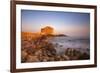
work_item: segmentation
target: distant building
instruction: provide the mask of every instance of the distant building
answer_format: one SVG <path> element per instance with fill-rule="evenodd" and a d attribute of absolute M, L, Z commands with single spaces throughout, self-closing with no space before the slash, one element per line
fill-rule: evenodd
<path fill-rule="evenodd" d="M 41 29 L 41 34 L 48 35 L 49 34 L 53 34 L 54 30 L 52 27 L 48 26 L 45 27 Z"/>

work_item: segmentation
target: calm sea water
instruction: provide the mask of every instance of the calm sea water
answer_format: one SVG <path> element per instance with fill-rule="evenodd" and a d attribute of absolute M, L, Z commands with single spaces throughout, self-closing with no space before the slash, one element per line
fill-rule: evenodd
<path fill-rule="evenodd" d="M 62 53 L 65 52 L 66 49 L 71 48 L 78 50 L 82 51 L 80 52 L 85 52 L 89 54 L 90 44 L 90 43 L 89 39 L 81 39 L 70 37 L 64 37 L 66 36 L 62 37 L 61 36 L 59 37 L 53 37 L 48 40 L 55 45 L 55 49 L 56 49 L 58 53 Z"/>

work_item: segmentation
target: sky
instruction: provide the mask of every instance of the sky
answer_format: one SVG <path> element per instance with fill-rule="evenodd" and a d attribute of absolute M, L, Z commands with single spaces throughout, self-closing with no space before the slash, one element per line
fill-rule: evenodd
<path fill-rule="evenodd" d="M 41 10 L 43 11 L 39 10 L 21 10 L 21 17 L 22 31 L 25 32 L 40 32 L 41 28 L 48 26 L 50 26 L 54 28 L 54 33 L 57 34 L 64 34 L 75 37 L 79 37 L 88 38 L 90 35 L 90 14 L 88 13 L 84 13 L 80 12 L 82 13 L 76 12 L 69 12 L 53 11 L 45 11 Z"/>

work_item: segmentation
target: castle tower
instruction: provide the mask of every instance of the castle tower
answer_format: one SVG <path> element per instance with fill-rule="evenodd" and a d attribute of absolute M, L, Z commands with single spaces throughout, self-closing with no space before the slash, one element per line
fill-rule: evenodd
<path fill-rule="evenodd" d="M 53 34 L 54 30 L 52 27 L 48 26 L 45 27 L 41 29 L 41 34 L 47 35 L 52 34 Z"/>

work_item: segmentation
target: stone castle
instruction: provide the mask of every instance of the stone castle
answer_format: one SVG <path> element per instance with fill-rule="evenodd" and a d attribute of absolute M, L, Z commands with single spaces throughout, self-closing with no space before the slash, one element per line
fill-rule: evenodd
<path fill-rule="evenodd" d="M 47 35 L 52 34 L 53 34 L 54 30 L 52 27 L 48 26 L 47 26 L 43 28 L 41 28 L 41 34 Z"/>

